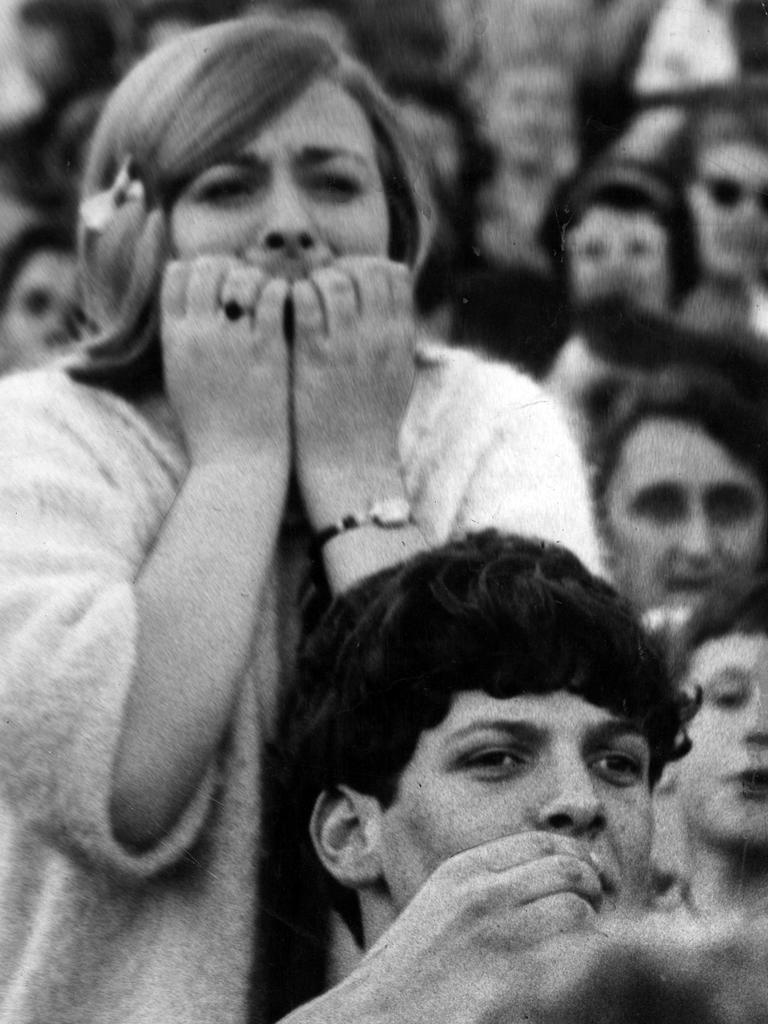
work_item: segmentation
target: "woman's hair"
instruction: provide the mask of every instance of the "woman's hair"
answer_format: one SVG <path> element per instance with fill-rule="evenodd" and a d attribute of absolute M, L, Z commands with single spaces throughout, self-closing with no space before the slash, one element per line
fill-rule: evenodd
<path fill-rule="evenodd" d="M 743 399 L 724 381 L 710 374 L 669 370 L 639 381 L 624 392 L 616 403 L 604 427 L 596 435 L 592 452 L 595 497 L 604 519 L 605 498 L 627 440 L 636 428 L 647 420 L 661 418 L 682 421 L 699 429 L 712 440 L 727 450 L 731 457 L 754 474 L 768 499 L 768 422 L 758 407 Z"/>
<path fill-rule="evenodd" d="M 416 266 L 421 258 L 425 242 L 406 144 L 390 104 L 369 73 L 357 62 L 339 52 L 323 37 L 284 19 L 250 17 L 192 31 L 153 52 L 133 69 L 107 103 L 92 140 L 82 191 L 84 201 L 110 188 L 128 160 L 131 176 L 141 181 L 146 199 L 125 201 L 101 233 L 80 230 L 79 255 L 90 340 L 69 372 L 75 379 L 131 395 L 162 388 L 159 296 L 164 266 L 169 257 L 168 216 L 176 196 L 191 179 L 248 143 L 258 131 L 320 79 L 335 81 L 361 106 L 373 129 L 390 217 L 390 257 Z"/>

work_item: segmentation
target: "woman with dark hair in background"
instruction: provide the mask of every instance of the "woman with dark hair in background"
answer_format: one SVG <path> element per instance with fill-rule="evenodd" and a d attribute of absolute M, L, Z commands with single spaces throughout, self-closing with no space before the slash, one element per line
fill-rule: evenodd
<path fill-rule="evenodd" d="M 612 571 L 618 589 L 642 612 L 657 609 L 687 615 L 736 572 L 750 572 L 764 566 L 768 536 L 768 428 L 761 411 L 735 394 L 725 382 L 711 376 L 669 372 L 643 381 L 622 396 L 594 443 L 595 489 Z"/>

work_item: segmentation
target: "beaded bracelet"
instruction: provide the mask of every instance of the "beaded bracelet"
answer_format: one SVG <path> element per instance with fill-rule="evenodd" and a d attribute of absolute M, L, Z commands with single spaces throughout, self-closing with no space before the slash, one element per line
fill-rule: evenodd
<path fill-rule="evenodd" d="M 387 529 L 400 528 L 413 522 L 410 507 L 406 499 L 402 498 L 392 498 L 374 503 L 366 513 L 352 513 L 344 515 L 340 520 L 320 530 L 313 539 L 313 547 L 316 551 L 320 552 L 328 542 L 341 534 L 370 524 Z"/>

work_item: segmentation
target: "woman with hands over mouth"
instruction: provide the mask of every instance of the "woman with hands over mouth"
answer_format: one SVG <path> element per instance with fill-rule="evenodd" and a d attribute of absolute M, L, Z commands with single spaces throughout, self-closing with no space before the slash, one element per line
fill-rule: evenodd
<path fill-rule="evenodd" d="M 88 331 L 68 369 L 23 374 L 3 384 L 0 407 L 0 696 L 0 1021 L 258 1020 L 264 973 L 258 959 L 257 860 L 260 853 L 261 753 L 281 681 L 290 673 L 299 620 L 296 582 L 309 566 L 311 537 L 333 591 L 454 532 L 485 522 L 542 534 L 570 545 L 595 565 L 597 550 L 581 462 L 556 413 L 533 382 L 514 371 L 431 343 L 414 358 L 417 329 L 411 306 L 412 279 L 425 245 L 414 180 L 395 114 L 367 72 L 320 37 L 284 21 L 252 18 L 200 29 L 158 50 L 134 68 L 109 101 L 94 134 L 82 193 L 79 267 Z"/>

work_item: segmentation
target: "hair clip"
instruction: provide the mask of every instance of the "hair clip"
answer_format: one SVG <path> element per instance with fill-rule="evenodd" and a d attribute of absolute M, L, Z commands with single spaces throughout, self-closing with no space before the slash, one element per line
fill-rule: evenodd
<path fill-rule="evenodd" d="M 81 221 L 87 231 L 96 234 L 102 234 L 117 212 L 126 202 L 136 200 L 145 202 L 146 194 L 143 182 L 138 178 L 132 177 L 131 172 L 133 161 L 131 157 L 127 157 L 120 167 L 113 183 L 110 187 L 85 199 L 81 204 L 79 212 Z"/>

